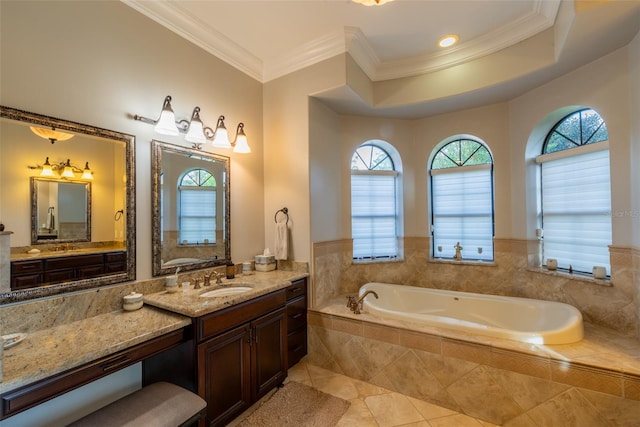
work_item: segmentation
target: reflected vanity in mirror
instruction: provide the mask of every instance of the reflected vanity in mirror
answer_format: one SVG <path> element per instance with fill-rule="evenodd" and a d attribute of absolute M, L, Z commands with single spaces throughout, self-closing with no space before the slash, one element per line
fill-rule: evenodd
<path fill-rule="evenodd" d="M 10 254 L 11 276 L 9 281 L 0 281 L 0 304 L 135 280 L 135 184 L 134 137 L 123 133 L 0 106 L 0 217 L 10 235 Z"/>
<path fill-rule="evenodd" d="M 182 271 L 206 268 L 224 265 L 231 259 L 230 250 L 230 206 L 229 173 L 230 159 L 227 157 L 152 140 L 152 224 L 153 276 L 174 273 L 178 267 Z"/>

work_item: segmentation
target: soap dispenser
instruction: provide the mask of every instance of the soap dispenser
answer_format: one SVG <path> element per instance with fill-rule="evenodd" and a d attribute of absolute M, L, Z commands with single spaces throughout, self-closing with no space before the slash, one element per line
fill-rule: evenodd
<path fill-rule="evenodd" d="M 234 279 L 235 275 L 235 267 L 233 263 L 234 262 L 229 261 L 226 266 L 226 278 L 229 279 Z"/>

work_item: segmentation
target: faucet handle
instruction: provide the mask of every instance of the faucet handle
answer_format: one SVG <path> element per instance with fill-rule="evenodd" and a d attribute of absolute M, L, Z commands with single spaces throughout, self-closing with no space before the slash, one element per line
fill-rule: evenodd
<path fill-rule="evenodd" d="M 349 308 L 353 308 L 354 305 L 356 301 L 355 296 L 347 296 L 347 302 L 346 306 Z"/>

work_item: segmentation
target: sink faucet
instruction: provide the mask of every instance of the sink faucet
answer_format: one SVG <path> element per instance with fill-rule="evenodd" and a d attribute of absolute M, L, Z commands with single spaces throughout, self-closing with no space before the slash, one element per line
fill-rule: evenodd
<path fill-rule="evenodd" d="M 216 284 L 221 285 L 223 284 L 222 279 L 224 277 L 226 277 L 227 276 L 223 273 L 216 271 L 215 271 L 211 274 L 213 274 L 216 280 Z"/>
<path fill-rule="evenodd" d="M 366 292 L 357 299 L 353 296 L 348 296 L 347 298 L 348 300 L 347 305 L 354 314 L 361 314 L 360 310 L 362 309 L 364 299 L 368 294 L 373 294 L 377 300 L 379 297 L 377 293 L 371 290 L 367 290 Z"/>

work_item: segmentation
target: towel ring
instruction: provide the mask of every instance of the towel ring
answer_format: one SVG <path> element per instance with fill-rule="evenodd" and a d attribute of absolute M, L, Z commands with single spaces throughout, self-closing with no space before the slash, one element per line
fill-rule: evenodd
<path fill-rule="evenodd" d="M 277 216 L 278 218 L 278 213 L 282 212 L 286 217 L 286 224 L 288 224 L 289 220 L 288 209 L 287 207 L 283 207 L 283 208 L 277 211 L 276 212 L 274 216 L 274 220 L 277 224 L 278 223 Z"/>

